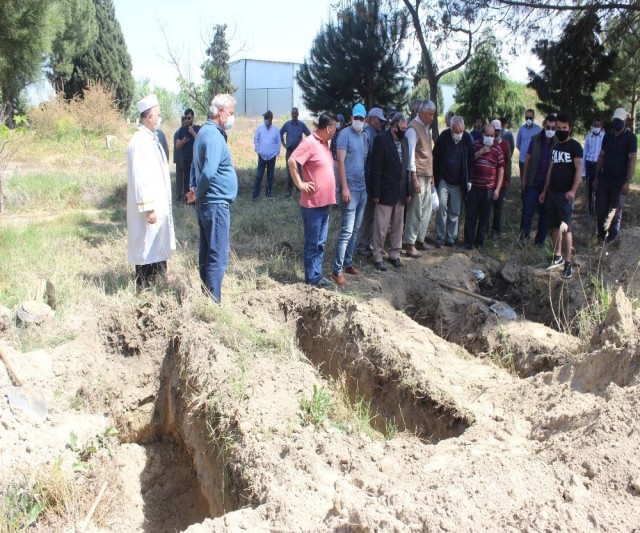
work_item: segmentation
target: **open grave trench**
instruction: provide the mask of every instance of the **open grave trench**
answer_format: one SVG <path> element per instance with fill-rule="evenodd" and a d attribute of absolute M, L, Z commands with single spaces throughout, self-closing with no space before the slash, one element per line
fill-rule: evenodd
<path fill-rule="evenodd" d="M 400 309 L 418 323 L 430 329 L 440 337 L 458 345 L 476 356 L 487 356 L 523 377 L 546 371 L 570 362 L 579 349 L 578 339 L 557 330 L 559 321 L 569 325 L 569 316 L 574 316 L 584 301 L 584 295 L 575 287 L 563 282 L 556 276 L 528 267 L 502 266 L 488 262 L 478 265 L 464 254 L 454 254 L 440 264 L 430 266 L 424 274 L 402 273 L 402 287 L 392 286 L 392 291 L 383 291 L 395 308 Z M 517 320 L 511 320 L 498 316 L 491 311 L 489 304 L 478 299 L 441 286 L 440 281 L 508 305 L 518 314 Z M 472 271 L 480 269 L 485 277 L 478 282 Z M 555 310 L 552 306 L 553 301 L 557 302 Z"/>

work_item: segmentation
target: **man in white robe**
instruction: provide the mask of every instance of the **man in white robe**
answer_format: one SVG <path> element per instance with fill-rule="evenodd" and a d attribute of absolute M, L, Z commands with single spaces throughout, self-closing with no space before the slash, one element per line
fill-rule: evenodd
<path fill-rule="evenodd" d="M 164 278 L 166 271 L 166 263 L 175 247 L 175 237 L 172 213 L 170 173 L 166 157 L 156 135 L 156 127 L 160 119 L 160 109 L 156 95 L 150 95 L 137 102 L 140 119 L 137 131 L 129 142 L 127 154 L 128 172 L 127 205 L 128 262 L 135 265 L 136 286 L 138 291 L 145 289 L 159 277 Z"/>

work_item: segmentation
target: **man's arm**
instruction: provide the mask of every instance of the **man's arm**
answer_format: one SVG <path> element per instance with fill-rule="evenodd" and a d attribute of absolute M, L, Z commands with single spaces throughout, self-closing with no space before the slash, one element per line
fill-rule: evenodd
<path fill-rule="evenodd" d="M 498 199 L 500 194 L 500 190 L 502 183 L 504 175 L 504 167 L 499 167 L 497 171 L 497 178 L 496 187 L 493 194 L 493 199 L 494 201 Z"/>
<path fill-rule="evenodd" d="M 287 126 L 288 122 L 285 122 L 285 123 L 280 130 L 280 139 L 282 146 L 284 146 L 286 148 L 285 138 L 284 138 L 287 128 Z"/>
<path fill-rule="evenodd" d="M 341 194 L 343 202 L 346 203 L 350 202 L 351 197 L 346 178 L 345 160 L 346 158 L 346 148 L 338 148 L 337 151 L 338 173 L 340 182 Z"/>
<path fill-rule="evenodd" d="M 596 165 L 596 169 L 593 184 L 594 189 L 597 190 L 599 181 L 599 177 L 604 163 L 605 153 L 604 149 L 601 149 Z"/>
<path fill-rule="evenodd" d="M 420 185 L 416 170 L 415 157 L 415 151 L 417 144 L 417 133 L 413 127 L 409 127 L 406 132 L 405 137 L 407 139 L 409 159 L 408 160 L 408 168 L 411 172 L 411 176 L 413 192 L 419 194 L 421 191 Z"/>
<path fill-rule="evenodd" d="M 569 201 L 573 201 L 577 192 L 578 187 L 582 180 L 583 158 L 574 158 L 574 164 L 575 168 L 574 179 L 571 189 L 565 194 L 565 198 Z"/>
<path fill-rule="evenodd" d="M 622 195 L 627 195 L 629 191 L 630 186 L 635 170 L 637 158 L 637 154 L 633 153 L 628 155 L 629 159 L 629 163 L 628 168 L 626 179 L 621 192 Z"/>
<path fill-rule="evenodd" d="M 539 201 L 542 205 L 545 201 L 546 195 L 548 191 L 550 184 L 550 178 L 552 171 L 553 165 L 553 161 L 551 161 L 545 178 L 545 184 L 542 192 L 539 196 Z"/>
<path fill-rule="evenodd" d="M 526 186 L 526 178 L 528 170 L 529 163 L 532 156 L 528 153 L 526 157 L 523 169 L 522 175 L 520 177 L 521 195 L 523 197 Z"/>

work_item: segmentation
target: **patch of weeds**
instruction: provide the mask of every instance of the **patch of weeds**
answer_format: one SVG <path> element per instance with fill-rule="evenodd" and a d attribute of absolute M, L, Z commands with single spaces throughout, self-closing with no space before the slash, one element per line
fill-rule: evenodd
<path fill-rule="evenodd" d="M 588 303 L 579 310 L 576 315 L 572 324 L 570 324 L 568 329 L 577 328 L 577 333 L 580 338 L 585 341 L 589 340 L 595 329 L 605 318 L 612 301 L 613 293 L 611 287 L 605 284 L 602 276 L 596 276 L 591 273 L 588 284 L 589 290 L 585 289 L 583 284 L 583 292 Z"/>
<path fill-rule="evenodd" d="M 69 409 L 75 410 L 76 411 L 80 411 L 84 404 L 84 400 L 83 396 L 79 393 L 76 393 L 76 394 L 72 399 L 69 404 Z"/>
<path fill-rule="evenodd" d="M 1 531 L 13 532 L 24 531 L 36 522 L 46 506 L 46 494 L 37 483 L 30 483 L 26 480 L 20 483 L 13 483 L 6 488 L 2 499 L 0 516 L 2 516 L 4 524 Z"/>
<path fill-rule="evenodd" d="M 79 444 L 77 435 L 72 431 L 70 434 L 68 446 L 71 450 L 77 454 L 77 461 L 74 462 L 72 467 L 73 471 L 78 472 L 89 470 L 91 467 L 90 460 L 103 449 L 108 453 L 109 457 L 113 457 L 113 451 L 115 444 L 115 439 L 119 436 L 119 431 L 114 428 L 107 428 L 101 433 L 97 434 L 84 444 Z"/>
<path fill-rule="evenodd" d="M 314 384 L 311 399 L 305 395 L 300 401 L 300 415 L 303 425 L 313 424 L 317 429 L 328 419 L 331 406 L 331 396 L 328 390 L 323 387 L 319 387 Z"/>
<path fill-rule="evenodd" d="M 514 375 L 516 372 L 512 347 L 508 338 L 500 322 L 496 317 L 498 328 L 498 333 L 501 346 L 497 351 L 490 354 L 490 358 L 496 365 L 506 369 Z"/>

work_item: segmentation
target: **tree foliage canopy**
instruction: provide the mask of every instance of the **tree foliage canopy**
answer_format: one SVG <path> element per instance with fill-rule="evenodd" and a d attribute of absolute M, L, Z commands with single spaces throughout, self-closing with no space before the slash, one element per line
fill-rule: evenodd
<path fill-rule="evenodd" d="M 213 35 L 212 41 L 206 51 L 206 58 L 201 66 L 202 70 L 202 76 L 205 83 L 205 94 L 208 102 L 217 94 L 234 92 L 234 88 L 231 82 L 229 67 L 229 45 L 226 36 L 227 24 L 222 25 L 215 25 Z"/>
<path fill-rule="evenodd" d="M 74 66 L 74 58 L 84 55 L 95 43 L 98 36 L 98 25 L 95 6 L 93 0 L 57 0 L 58 11 L 61 22 L 53 42 L 48 65 L 50 69 L 47 76 L 58 91 L 63 91 L 65 81 L 71 76 Z"/>
<path fill-rule="evenodd" d="M 307 108 L 316 113 L 328 110 L 349 115 L 352 105 L 360 100 L 369 109 L 374 106 L 405 105 L 407 93 L 405 78 L 407 63 L 400 55 L 408 30 L 408 21 L 402 10 L 384 10 L 382 0 L 358 0 L 339 10 L 337 22 L 329 22 L 315 38 L 309 54 L 296 76 L 303 93 L 303 99 Z"/>
<path fill-rule="evenodd" d="M 10 121 L 19 95 L 23 88 L 41 77 L 41 65 L 50 49 L 57 27 L 58 19 L 54 0 L 1 0 L 0 6 L 0 91 L 2 102 L 0 113 Z"/>
<path fill-rule="evenodd" d="M 597 106 L 593 96 L 599 83 L 607 80 L 612 76 L 615 57 L 614 51 L 607 51 L 600 38 L 601 29 L 599 17 L 595 11 L 586 11 L 569 20 L 560 39 L 554 43 L 546 39 L 537 41 L 533 49 L 543 65 L 541 72 L 529 71 L 529 86 L 535 89 L 540 100 L 539 109 L 546 113 L 568 110 L 572 113 L 578 125 L 584 126 L 590 123 Z"/>
<path fill-rule="evenodd" d="M 122 111 L 128 109 L 134 93 L 134 80 L 132 74 L 132 63 L 120 25 L 115 16 L 115 10 L 112 0 L 93 0 L 98 24 L 98 37 L 93 47 L 83 55 L 74 58 L 72 75 L 65 87 L 65 97 L 70 98 L 77 94 L 81 95 L 91 82 L 98 82 L 113 91 L 119 107 Z"/>

